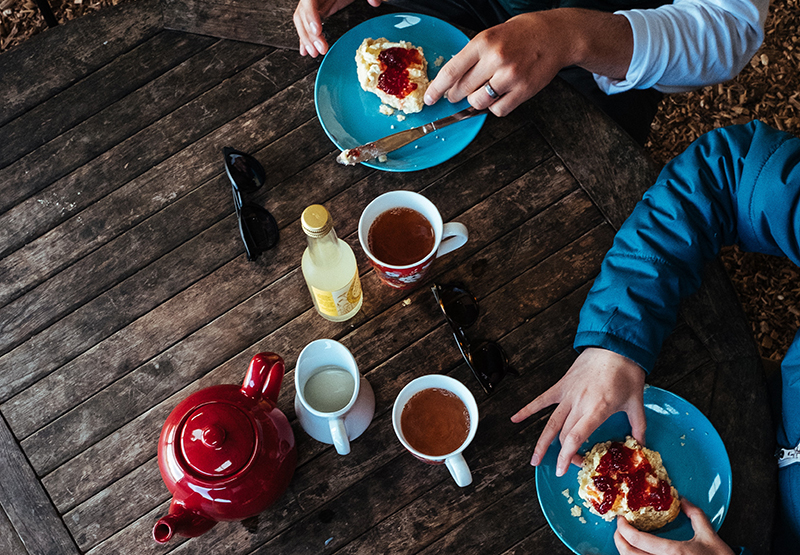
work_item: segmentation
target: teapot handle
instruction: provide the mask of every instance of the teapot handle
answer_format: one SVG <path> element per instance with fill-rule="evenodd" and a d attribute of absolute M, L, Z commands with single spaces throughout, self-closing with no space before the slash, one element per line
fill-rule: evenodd
<path fill-rule="evenodd" d="M 276 403 L 284 374 L 285 370 L 283 359 L 279 355 L 269 352 L 263 352 L 255 355 L 252 359 L 242 386 L 242 392 L 249 397 L 259 399 L 263 396 Z"/>

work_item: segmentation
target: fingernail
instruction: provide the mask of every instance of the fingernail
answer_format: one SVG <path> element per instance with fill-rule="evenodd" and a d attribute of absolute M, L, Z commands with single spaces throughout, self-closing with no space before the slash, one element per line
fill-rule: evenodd
<path fill-rule="evenodd" d="M 321 42 L 321 41 L 316 40 L 318 41 L 314 41 L 314 45 L 320 54 L 323 53 L 323 46 Z"/>
<path fill-rule="evenodd" d="M 533 466 L 538 466 L 541 461 L 540 462 L 540 457 L 539 455 L 534 453 L 533 457 L 532 455 L 531 464 Z"/>
<path fill-rule="evenodd" d="M 315 22 L 311 22 L 309 26 L 312 33 L 312 34 L 317 35 L 319 34 L 319 27 Z"/>
<path fill-rule="evenodd" d="M 431 96 L 426 93 L 424 96 L 424 102 L 426 105 L 430 105 L 433 104 L 433 100 Z"/>
<path fill-rule="evenodd" d="M 559 466 L 557 466 L 556 471 L 556 476 L 558 477 L 562 477 L 565 473 L 563 467 Z"/>

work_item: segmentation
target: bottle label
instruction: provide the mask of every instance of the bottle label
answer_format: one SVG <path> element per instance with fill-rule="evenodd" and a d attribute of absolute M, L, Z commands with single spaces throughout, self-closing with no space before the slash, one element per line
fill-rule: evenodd
<path fill-rule="evenodd" d="M 312 292 L 317 302 L 317 306 L 320 312 L 326 315 L 334 317 L 346 315 L 356 307 L 361 297 L 362 293 L 357 268 L 354 277 L 347 286 L 335 291 L 326 291 L 311 286 Z"/>

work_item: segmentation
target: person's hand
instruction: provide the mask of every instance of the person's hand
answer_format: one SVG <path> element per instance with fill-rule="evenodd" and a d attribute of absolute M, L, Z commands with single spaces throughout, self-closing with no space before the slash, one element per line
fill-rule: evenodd
<path fill-rule="evenodd" d="M 568 371 L 556 384 L 510 418 L 514 422 L 519 422 L 553 404 L 559 404 L 550 417 L 536 445 L 531 461 L 535 467 L 539 464 L 557 434 L 562 446 L 556 465 L 556 476 L 564 476 L 571 461 L 578 466 L 582 462 L 577 452 L 586 439 L 611 415 L 620 411 L 626 412 L 632 428 L 632 436 L 644 445 L 646 424 L 643 402 L 645 371 L 631 360 L 608 350 L 597 348 L 587 348 L 579 356 Z"/>
<path fill-rule="evenodd" d="M 614 536 L 614 541 L 621 555 L 641 555 L 646 554 L 661 555 L 665 554 L 676 555 L 733 555 L 733 551 L 714 531 L 708 519 L 701 509 L 689 502 L 685 498 L 681 498 L 681 508 L 690 519 L 695 535 L 691 540 L 685 541 L 670 540 L 637 530 L 622 517 L 617 517 L 617 530 Z"/>
<path fill-rule="evenodd" d="M 292 17 L 299 36 L 299 49 L 301 55 L 309 55 L 315 58 L 320 54 L 324 55 L 327 51 L 329 46 L 322 33 L 322 21 L 353 2 L 355 0 L 300 0 Z M 371 6 L 376 7 L 381 6 L 382 0 L 367 0 Z"/>
<path fill-rule="evenodd" d="M 632 32 L 624 16 L 588 10 L 564 8 L 522 14 L 480 33 L 443 67 L 427 89 L 424 102 L 430 106 L 444 96 L 452 102 L 458 102 L 466 97 L 471 105 L 478 109 L 489 108 L 497 117 L 506 115 L 523 102 L 533 96 L 549 83 L 562 68 L 572 65 L 578 65 L 592 71 L 613 77 L 624 78 L 632 53 Z M 485 87 L 488 82 L 498 97 L 492 98 Z"/>

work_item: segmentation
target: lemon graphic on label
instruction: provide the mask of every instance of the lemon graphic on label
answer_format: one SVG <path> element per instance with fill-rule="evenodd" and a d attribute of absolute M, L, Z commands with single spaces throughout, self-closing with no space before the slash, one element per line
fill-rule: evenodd
<path fill-rule="evenodd" d="M 361 290 L 360 281 L 357 273 L 352 283 L 350 288 L 347 293 L 347 301 L 352 304 L 357 303 L 362 294 Z"/>

